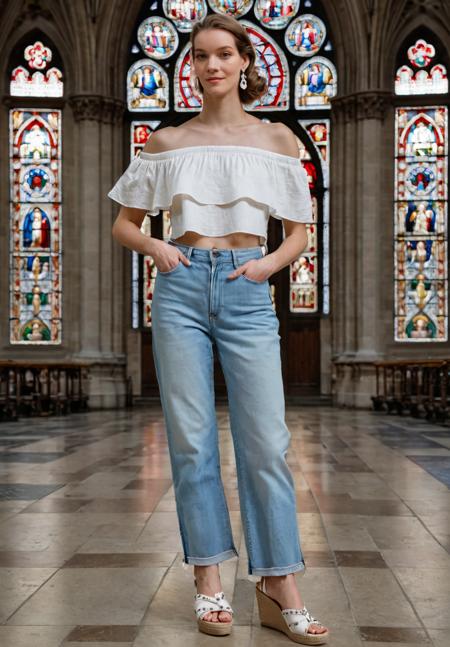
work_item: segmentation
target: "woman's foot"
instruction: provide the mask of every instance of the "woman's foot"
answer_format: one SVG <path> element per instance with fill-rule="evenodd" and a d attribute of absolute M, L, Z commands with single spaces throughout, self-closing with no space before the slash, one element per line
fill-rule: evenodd
<path fill-rule="evenodd" d="M 219 568 L 218 564 L 204 566 L 194 565 L 194 574 L 196 581 L 197 592 L 206 595 L 213 596 L 218 592 L 222 590 L 220 579 Z M 202 619 L 213 622 L 231 622 L 232 618 L 231 614 L 225 611 L 211 611 L 204 615 Z"/>
<path fill-rule="evenodd" d="M 267 594 L 276 600 L 280 604 L 282 609 L 287 608 L 295 608 L 302 609 L 304 605 L 299 591 L 296 582 L 294 574 L 292 573 L 282 576 L 263 576 L 264 581 Z M 326 632 L 327 628 L 321 625 L 311 624 L 308 629 L 308 633 L 320 634 Z"/>

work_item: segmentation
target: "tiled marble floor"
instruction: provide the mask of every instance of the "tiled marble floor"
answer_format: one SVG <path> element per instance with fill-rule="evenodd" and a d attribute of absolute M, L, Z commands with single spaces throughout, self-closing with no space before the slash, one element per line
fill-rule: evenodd
<path fill-rule="evenodd" d="M 275 647 L 294 644 L 283 635 L 259 625 L 254 589 L 257 577 L 247 575 L 246 551 L 241 530 L 232 446 L 226 407 L 218 407 L 222 468 L 235 539 L 241 557 L 221 563 L 222 585 L 236 612 L 232 637 L 214 638 L 198 633 L 192 606 L 194 592 L 192 567 L 183 568 L 163 420 L 159 408 L 128 412 L 95 412 L 63 418 L 25 420 L 0 425 L 0 646 L 5 647 L 49 647 L 82 645 L 86 647 L 201 647 L 218 643 L 238 647 Z M 308 571 L 298 579 L 306 605 L 332 630 L 331 647 L 450 646 L 450 430 L 426 422 L 370 412 L 308 407 L 289 407 L 286 415 L 292 438 L 288 458 L 296 483 L 298 498 L 298 519 Z"/>

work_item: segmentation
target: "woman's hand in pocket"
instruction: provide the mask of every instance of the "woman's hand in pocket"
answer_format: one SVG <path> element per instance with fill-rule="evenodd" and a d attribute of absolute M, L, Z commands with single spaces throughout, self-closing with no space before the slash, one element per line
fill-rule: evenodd
<path fill-rule="evenodd" d="M 151 254 L 155 262 L 157 269 L 162 272 L 168 272 L 175 268 L 180 262 L 187 266 L 191 266 L 191 263 L 187 257 L 175 246 L 159 240 L 158 243 L 153 249 Z"/>
<path fill-rule="evenodd" d="M 249 279 L 258 282 L 263 282 L 271 276 L 273 272 L 273 265 L 271 260 L 266 256 L 259 259 L 251 259 L 238 267 L 232 273 L 227 276 L 228 279 L 236 279 L 240 274 L 244 274 Z"/>

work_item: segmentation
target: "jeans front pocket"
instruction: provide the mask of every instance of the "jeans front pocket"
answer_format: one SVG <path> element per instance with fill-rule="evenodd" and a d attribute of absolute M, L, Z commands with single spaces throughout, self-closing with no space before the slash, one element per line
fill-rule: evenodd
<path fill-rule="evenodd" d="M 265 280 L 261 281 L 257 281 L 250 278 L 245 275 L 245 273 L 242 273 L 241 276 L 246 280 L 252 283 L 259 285 L 263 284 L 267 281 Z"/>
<path fill-rule="evenodd" d="M 158 273 L 164 276 L 164 275 L 168 275 L 174 273 L 179 267 L 183 265 L 183 264 L 180 259 L 178 264 L 173 268 L 168 271 L 164 271 L 158 270 Z"/>

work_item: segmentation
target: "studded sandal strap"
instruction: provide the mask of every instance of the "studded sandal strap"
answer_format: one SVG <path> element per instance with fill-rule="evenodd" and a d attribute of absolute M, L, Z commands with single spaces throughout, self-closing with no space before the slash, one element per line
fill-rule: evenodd
<path fill-rule="evenodd" d="M 325 626 L 317 620 L 307 611 L 306 606 L 301 609 L 293 609 L 287 608 L 282 610 L 282 614 L 290 630 L 296 633 L 307 635 L 309 632 L 309 628 L 311 624 L 315 624 L 321 627 Z"/>
<path fill-rule="evenodd" d="M 223 591 L 221 591 L 212 596 L 208 596 L 204 594 L 195 593 L 195 611 L 197 618 L 202 618 L 207 613 L 211 611 L 226 611 L 232 615 L 233 611 Z"/>

